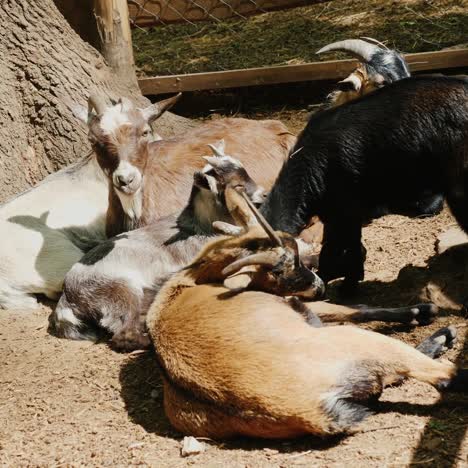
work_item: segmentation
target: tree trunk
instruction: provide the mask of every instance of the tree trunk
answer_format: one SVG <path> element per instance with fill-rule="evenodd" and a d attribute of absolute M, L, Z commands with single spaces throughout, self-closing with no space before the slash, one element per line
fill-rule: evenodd
<path fill-rule="evenodd" d="M 101 43 L 101 52 L 105 58 L 107 63 L 121 80 L 129 86 L 137 86 L 137 82 L 135 73 L 132 43 L 127 4 L 126 0 L 94 0 L 94 12 Z"/>
<path fill-rule="evenodd" d="M 120 79 L 111 71 L 100 54 L 76 34 L 51 0 L 3 0 L 0 5 L 0 74 L 2 81 L 0 88 L 0 200 L 4 200 L 36 183 L 50 173 L 88 153 L 90 149 L 88 144 L 86 127 L 73 116 L 72 111 L 74 103 L 85 105 L 90 92 L 99 90 L 112 97 L 126 96 L 142 104 L 148 101 L 143 98 L 134 82 Z M 169 137 L 194 125 L 191 121 L 167 113 L 157 123 L 158 133 Z"/>

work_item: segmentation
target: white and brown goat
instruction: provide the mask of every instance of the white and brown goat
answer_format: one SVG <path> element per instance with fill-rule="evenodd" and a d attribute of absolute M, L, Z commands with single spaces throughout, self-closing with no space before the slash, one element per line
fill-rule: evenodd
<path fill-rule="evenodd" d="M 228 153 L 239 159 L 253 179 L 266 188 L 272 185 L 294 142 L 295 138 L 281 122 L 272 120 L 260 121 L 227 118 L 207 123 L 178 138 L 153 142 L 148 139 L 149 128 L 145 115 L 135 109 L 129 101 L 124 100 L 109 109 L 97 95 L 90 99 L 98 114 L 89 114 L 89 137 L 100 165 L 108 178 L 110 187 L 106 231 L 109 236 L 147 225 L 166 215 L 180 210 L 190 194 L 193 172 L 202 169 L 204 163 L 201 157 L 206 153 L 206 144 L 223 139 Z"/>
<path fill-rule="evenodd" d="M 93 152 L 79 161 L 47 177 L 36 186 L 6 202 L 0 206 L 0 233 L 2 240 L 0 247 L 0 308 L 11 309 L 36 308 L 38 305 L 35 294 L 43 294 L 52 299 L 57 299 L 61 292 L 66 272 L 91 248 L 106 237 L 105 232 L 106 213 L 108 206 L 108 182 L 99 165 Z M 155 120 L 173 104 L 174 99 L 168 99 L 138 111 L 148 117 L 148 122 Z M 86 109 L 77 106 L 79 117 L 88 115 Z M 157 134 L 151 138 L 160 139 Z"/>
<path fill-rule="evenodd" d="M 191 264 L 165 283 L 148 312 L 147 325 L 163 375 L 165 411 L 172 425 L 184 434 L 220 439 L 241 436 L 268 438 L 289 438 L 309 434 L 324 436 L 346 432 L 368 415 L 365 401 L 379 396 L 384 387 L 409 376 L 442 389 L 448 387 L 455 391 L 466 391 L 467 370 L 458 370 L 451 362 L 438 362 L 430 358 L 440 354 L 443 345 L 450 345 L 455 336 L 454 329 L 442 329 L 422 344 L 419 351 L 399 341 L 380 334 L 349 326 L 320 327 L 320 319 L 314 312 L 314 304 L 308 305 L 295 298 L 287 300 L 279 296 L 313 297 L 321 288 L 315 276 L 301 264 L 294 238 L 286 234 L 269 230 L 267 234 L 257 226 L 237 238 L 223 237 L 208 244 Z M 222 284 L 240 277 L 248 277 L 249 289 L 230 289 Z"/>
<path fill-rule="evenodd" d="M 102 242 L 72 267 L 65 277 L 63 294 L 50 318 L 51 331 L 59 336 L 74 339 L 96 339 L 105 332 L 112 334 L 112 345 L 119 350 L 129 350 L 146 347 L 149 343 L 144 324 L 146 312 L 158 289 L 169 276 L 189 263 L 214 233 L 212 226 L 213 221 L 233 223 L 233 219 L 226 205 L 225 192 L 226 186 L 244 190 L 255 203 L 263 202 L 263 192 L 249 176 L 239 161 L 224 154 L 224 145 L 221 141 L 217 146 L 211 146 L 215 156 L 205 157 L 202 162 L 208 162 L 203 169 L 193 175 L 193 185 L 187 205 L 179 215 L 169 215 L 146 227 L 137 229 Z M 242 225 L 248 225 L 248 220 L 241 220 Z"/>

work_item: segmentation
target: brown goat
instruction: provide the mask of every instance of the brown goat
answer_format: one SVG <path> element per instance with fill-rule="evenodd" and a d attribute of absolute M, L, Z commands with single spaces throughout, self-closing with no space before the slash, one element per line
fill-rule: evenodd
<path fill-rule="evenodd" d="M 286 300 L 275 294 L 313 297 L 320 288 L 315 277 L 302 266 L 293 237 L 286 234 L 262 230 L 257 226 L 237 238 L 223 237 L 205 246 L 193 263 L 170 279 L 162 288 L 149 310 L 147 324 L 163 374 L 165 411 L 172 424 L 182 433 L 219 439 L 243 435 L 266 438 L 289 438 L 307 434 L 323 436 L 346 432 L 369 414 L 362 402 L 379 395 L 385 386 L 412 377 L 442 389 L 447 387 L 455 391 L 466 391 L 467 370 L 458 370 L 451 362 L 437 362 L 430 358 L 440 354 L 441 345 L 454 339 L 454 329 L 443 329 L 424 342 L 419 351 L 399 341 L 380 334 L 348 326 L 316 328 L 310 325 L 315 305 L 308 306 L 296 299 Z M 251 290 L 230 290 L 222 284 L 237 275 L 248 276 Z M 315 315 L 314 322 L 319 325 L 320 319 Z M 309 320 L 303 318 L 304 309 Z"/>
<path fill-rule="evenodd" d="M 150 224 L 161 217 L 179 211 L 190 194 L 193 172 L 202 169 L 204 163 L 201 157 L 205 154 L 207 144 L 224 139 L 227 153 L 232 154 L 244 165 L 246 170 L 256 182 L 269 189 L 272 184 L 296 139 L 281 122 L 270 120 L 264 121 L 230 118 L 205 123 L 179 138 L 156 141 L 152 140 L 149 123 L 172 105 L 178 97 L 171 98 L 144 109 L 137 109 L 129 101 L 124 100 L 109 108 L 98 97 L 92 96 L 89 101 L 99 114 L 89 114 L 89 136 L 99 164 L 108 178 L 110 185 L 106 232 L 110 236 Z"/>

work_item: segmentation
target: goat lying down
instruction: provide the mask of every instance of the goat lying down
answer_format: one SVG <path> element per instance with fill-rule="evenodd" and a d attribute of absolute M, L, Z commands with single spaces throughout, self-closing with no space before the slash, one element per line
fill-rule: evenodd
<path fill-rule="evenodd" d="M 208 144 L 223 139 L 227 151 L 236 157 L 257 182 L 267 188 L 271 186 L 295 141 L 294 137 L 281 122 L 272 120 L 262 121 L 227 118 L 207 123 L 178 138 L 154 142 L 148 139 L 149 128 L 144 116 L 136 110 L 130 102 L 123 100 L 121 106 L 108 107 L 99 96 L 92 96 L 90 102 L 97 112 L 88 115 L 89 137 L 99 164 L 109 181 L 109 207 L 107 213 L 106 232 L 109 237 L 150 224 L 162 217 L 178 211 L 190 195 L 193 172 L 203 168 L 204 162 L 202 158 Z M 115 115 L 111 123 L 107 117 L 112 111 Z"/>
<path fill-rule="evenodd" d="M 415 349 L 399 341 L 380 334 L 348 326 L 320 327 L 320 319 L 314 312 L 314 303 L 306 304 L 296 299 L 287 300 L 277 296 L 314 297 L 320 288 L 315 276 L 302 265 L 294 238 L 287 234 L 254 227 L 241 236 L 219 238 L 206 245 L 190 265 L 176 274 L 164 284 L 150 307 L 147 318 L 147 325 L 163 375 L 165 412 L 173 426 L 184 434 L 219 439 L 240 436 L 271 438 L 289 438 L 309 434 L 324 436 L 346 432 L 368 415 L 365 402 L 380 395 L 384 387 L 408 377 L 414 378 L 443 390 L 466 391 L 468 370 L 459 370 L 450 362 L 438 362 L 431 358 L 440 354 L 442 344 L 449 345 L 454 337 L 454 328 L 442 329 Z M 248 276 L 249 289 L 229 289 L 222 284 L 239 277 Z"/>
<path fill-rule="evenodd" d="M 224 141 L 215 146 L 211 146 L 215 156 L 204 158 L 208 163 L 201 172 L 196 172 L 189 201 L 180 214 L 166 217 L 149 226 L 125 233 L 103 242 L 88 253 L 72 267 L 65 277 L 63 294 L 50 318 L 50 331 L 58 336 L 73 339 L 85 339 L 96 340 L 104 332 L 113 334 L 111 343 L 116 350 L 127 351 L 146 347 L 149 343 L 144 323 L 147 310 L 162 284 L 173 274 L 189 263 L 214 233 L 212 225 L 229 233 L 238 232 L 257 223 L 245 201 L 241 202 L 233 189 L 244 190 L 254 203 L 260 204 L 263 200 L 263 192 L 250 177 L 238 160 L 224 154 Z M 353 308 L 325 303 L 316 303 L 316 309 L 324 321 L 361 322 L 376 320 L 407 323 L 425 324 L 431 322 L 438 310 L 431 303 L 393 309 L 365 308 Z M 307 244 L 298 241 L 303 254 L 307 255 Z"/>
<path fill-rule="evenodd" d="M 94 154 L 91 153 L 79 161 L 47 177 L 36 186 L 6 202 L 0 206 L 0 231 L 2 239 L 0 246 L 0 256 L 2 263 L 0 270 L 0 308 L 13 309 L 36 308 L 38 305 L 35 294 L 44 294 L 48 297 L 55 300 L 60 296 L 66 272 L 89 250 L 105 238 L 105 222 L 107 206 L 108 182 L 99 165 Z M 171 107 L 175 100 L 171 98 L 141 109 L 151 123 Z M 161 139 L 159 135 L 153 134 L 152 139 Z"/>

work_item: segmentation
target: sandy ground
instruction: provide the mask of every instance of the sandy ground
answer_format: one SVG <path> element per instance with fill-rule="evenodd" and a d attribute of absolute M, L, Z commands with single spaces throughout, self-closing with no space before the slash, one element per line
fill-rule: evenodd
<path fill-rule="evenodd" d="M 222 444 L 206 440 L 207 450 L 202 454 L 186 458 L 180 457 L 181 437 L 168 424 L 163 412 L 160 376 L 151 352 L 122 355 L 112 352 L 106 345 L 60 340 L 47 334 L 48 307 L 38 311 L 0 311 L 0 466 L 187 466 L 275 466 L 408 466 L 468 466 L 468 439 L 466 433 L 468 418 L 468 398 L 454 395 L 441 397 L 431 386 L 411 381 L 385 391 L 372 416 L 351 436 L 324 441 L 309 437 L 298 441 L 278 442 L 237 440 Z M 427 262 L 443 276 L 433 254 L 436 235 L 454 222 L 449 214 L 444 212 L 435 218 L 410 220 L 399 216 L 386 216 L 365 229 L 365 242 L 368 248 L 366 280 L 355 302 L 371 304 L 401 304 L 419 301 L 419 295 L 424 291 L 428 273 Z M 445 356 L 466 366 L 467 348 L 462 346 L 467 329 L 465 320 L 459 312 L 444 310 L 434 324 L 420 328 L 374 324 L 374 329 L 414 344 L 438 328 L 451 323 L 456 325 L 461 339 Z M 464 276 L 455 261 L 445 275 Z"/>

